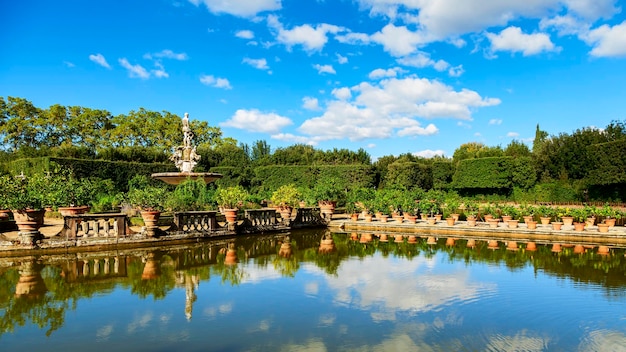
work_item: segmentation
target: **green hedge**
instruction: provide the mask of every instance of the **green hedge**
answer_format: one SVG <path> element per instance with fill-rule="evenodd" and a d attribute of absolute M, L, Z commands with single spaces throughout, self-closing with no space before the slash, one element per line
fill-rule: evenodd
<path fill-rule="evenodd" d="M 593 165 L 589 165 L 589 171 L 585 182 L 590 185 L 602 185 L 621 184 L 626 183 L 626 139 L 622 139 L 616 141 L 592 145 L 588 147 L 589 154 L 594 155 L 594 161 Z"/>
<path fill-rule="evenodd" d="M 444 190 L 450 188 L 455 170 L 453 162 L 443 161 L 433 162 L 432 169 L 432 183 L 434 189 L 439 189 Z"/>
<path fill-rule="evenodd" d="M 485 158 L 467 159 L 459 161 L 456 171 L 453 177 L 454 188 L 461 189 L 510 189 L 512 185 L 511 179 L 510 166 L 511 157 L 489 157 Z"/>
<path fill-rule="evenodd" d="M 224 176 L 216 181 L 215 182 L 217 186 L 224 187 L 230 187 L 240 185 L 246 188 L 250 188 L 249 187 L 253 176 L 250 168 L 222 166 L 224 167 L 214 167 L 210 169 L 210 172 L 222 174 Z"/>
<path fill-rule="evenodd" d="M 5 171 L 14 174 L 19 174 L 23 172 L 27 175 L 39 172 L 45 173 L 53 170 L 57 165 L 63 168 L 71 169 L 78 178 L 93 177 L 112 180 L 117 190 L 126 192 L 128 181 L 136 175 L 148 175 L 159 172 L 171 172 L 176 171 L 174 164 L 156 163 L 139 163 L 119 161 L 112 161 L 81 159 L 45 157 L 14 160 L 4 164 Z"/>
<path fill-rule="evenodd" d="M 386 174 L 384 182 L 385 186 L 393 188 L 398 187 L 409 190 L 418 189 L 431 189 L 433 184 L 432 171 L 432 166 L 416 162 L 395 162 L 388 165 L 388 171 Z"/>
<path fill-rule="evenodd" d="M 312 188 L 318 179 L 331 178 L 335 178 L 341 181 L 341 188 L 350 189 L 362 187 L 374 187 L 375 174 L 373 168 L 368 165 L 325 165 L 311 166 L 291 165 L 275 166 L 262 166 L 254 168 L 254 177 L 252 181 L 252 187 L 254 191 L 272 191 L 278 189 L 280 186 L 292 183 L 304 188 Z"/>

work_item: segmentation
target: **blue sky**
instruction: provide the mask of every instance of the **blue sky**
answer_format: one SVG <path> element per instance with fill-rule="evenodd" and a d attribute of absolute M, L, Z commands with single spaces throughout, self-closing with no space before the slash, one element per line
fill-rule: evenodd
<path fill-rule="evenodd" d="M 449 157 L 461 143 L 476 142 L 504 147 L 514 139 L 532 143 L 536 125 L 554 135 L 589 126 L 602 128 L 614 120 L 626 120 L 626 8 L 623 2 L 610 0 L 272 0 L 97 0 L 35 1 L 3 1 L 0 6 L 0 95 L 26 98 L 41 108 L 56 104 L 105 109 L 116 115 L 141 108 L 183 114 L 221 127 L 224 135 L 248 144 L 263 138 L 274 148 L 305 142 L 321 149 L 362 147 L 375 157 L 409 152 L 424 156 L 443 154 Z"/>

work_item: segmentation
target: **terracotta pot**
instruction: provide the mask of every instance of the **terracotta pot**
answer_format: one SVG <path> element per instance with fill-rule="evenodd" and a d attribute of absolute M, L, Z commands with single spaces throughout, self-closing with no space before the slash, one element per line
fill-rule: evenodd
<path fill-rule="evenodd" d="M 551 217 L 540 217 L 541 224 L 544 225 L 549 225 L 551 220 Z"/>
<path fill-rule="evenodd" d="M 292 250 L 291 243 L 289 242 L 283 242 L 280 247 L 278 255 L 282 257 L 287 258 L 291 257 L 292 253 L 293 253 Z M 320 250 L 322 246 L 323 245 L 320 245 Z"/>
<path fill-rule="evenodd" d="M 507 250 L 513 251 L 517 251 L 519 249 L 518 245 L 516 241 L 508 241 L 507 244 Z"/>
<path fill-rule="evenodd" d="M 143 280 L 149 280 L 154 279 L 160 276 L 161 274 L 161 270 L 160 263 L 153 258 L 149 258 L 146 262 L 141 276 Z"/>
<path fill-rule="evenodd" d="M 411 243 L 416 243 L 417 241 L 417 236 L 413 235 L 409 235 L 408 237 L 408 241 L 406 242 Z"/>
<path fill-rule="evenodd" d="M 384 214 L 379 217 L 379 221 L 382 223 L 387 223 L 388 221 L 389 216 Z"/>
<path fill-rule="evenodd" d="M 493 249 L 497 249 L 499 248 L 499 244 L 497 240 L 489 240 L 488 243 L 488 248 Z"/>
<path fill-rule="evenodd" d="M 607 233 L 609 230 L 609 225 L 605 223 L 599 223 L 598 225 L 597 223 L 598 231 L 602 233 Z"/>
<path fill-rule="evenodd" d="M 351 221 L 358 221 L 359 214 L 357 213 L 352 213 L 351 216 Z"/>
<path fill-rule="evenodd" d="M 519 220 L 508 220 L 507 222 L 508 228 L 517 228 L 518 226 Z"/>
<path fill-rule="evenodd" d="M 450 217 L 451 217 L 456 221 L 460 220 L 459 219 L 459 214 L 455 213 L 451 214 L 450 213 Z"/>
<path fill-rule="evenodd" d="M 141 211 L 140 213 L 146 227 L 156 227 L 161 214 L 161 212 L 159 211 Z"/>
<path fill-rule="evenodd" d="M 594 217 L 588 217 L 586 220 L 587 227 L 588 226 L 594 226 L 595 224 L 595 222 L 596 218 Z"/>
<path fill-rule="evenodd" d="M 536 248 L 536 243 L 534 242 L 528 242 L 526 245 L 526 250 L 529 251 L 536 251 L 537 247 Z"/>
<path fill-rule="evenodd" d="M 455 239 L 453 238 L 447 238 L 446 241 L 446 246 L 454 246 L 455 244 Z"/>
<path fill-rule="evenodd" d="M 603 221 L 610 227 L 614 227 L 616 222 L 616 219 L 614 218 L 608 218 Z"/>
<path fill-rule="evenodd" d="M 529 216 L 531 215 L 527 216 L 523 216 L 524 223 L 529 223 L 527 222 L 533 221 L 533 216 Z"/>
<path fill-rule="evenodd" d="M 442 219 L 442 215 L 440 214 L 435 214 L 435 219 L 436 217 L 437 221 L 440 221 Z"/>
<path fill-rule="evenodd" d="M 406 219 L 409 223 L 414 224 L 417 222 L 417 216 L 412 215 L 408 215 L 407 214 Z"/>
<path fill-rule="evenodd" d="M 367 243 L 372 241 L 372 234 L 368 234 L 370 233 L 366 234 L 361 234 L 360 238 L 360 242 L 363 243 Z"/>
<path fill-rule="evenodd" d="M 279 210 L 281 217 L 283 220 L 287 220 L 291 219 L 292 211 L 293 213 L 293 208 L 289 206 L 282 206 L 284 207 L 280 207 Z"/>
<path fill-rule="evenodd" d="M 404 236 L 402 235 L 395 235 L 394 240 L 395 243 L 400 243 L 404 242 Z"/>
<path fill-rule="evenodd" d="M 430 219 L 429 217 L 427 221 L 428 225 L 435 225 L 437 220 L 435 219 L 437 218 L 432 217 Z"/>
<path fill-rule="evenodd" d="M 564 225 L 567 226 L 571 226 L 573 223 L 573 217 L 567 216 L 563 216 L 565 217 L 561 217 L 561 219 Z"/>
<path fill-rule="evenodd" d="M 388 242 L 388 235 L 386 234 L 380 234 L 379 239 L 379 241 L 384 242 Z"/>
<path fill-rule="evenodd" d="M 492 218 L 487 221 L 489 225 L 490 228 L 497 228 L 500 221 L 500 219 L 498 219 Z"/>
<path fill-rule="evenodd" d="M 436 245 L 437 243 L 437 241 L 434 236 L 433 238 L 432 236 L 427 238 L 427 242 L 425 242 L 429 245 Z"/>
<path fill-rule="evenodd" d="M 606 255 L 610 254 L 610 250 L 608 246 L 602 245 L 598 247 L 598 254 L 602 255 Z"/>
<path fill-rule="evenodd" d="M 11 213 L 11 211 L 7 209 L 0 209 L 0 221 L 4 221 L 9 219 L 10 218 L 9 213 Z"/>
<path fill-rule="evenodd" d="M 233 265 L 237 263 L 238 259 L 237 255 L 236 250 L 232 249 L 228 249 L 226 253 L 226 258 L 225 256 L 224 264 L 229 265 Z"/>
<path fill-rule="evenodd" d="M 502 217 L 502 221 L 506 223 L 507 222 L 510 220 L 512 220 L 512 216 L 507 215 L 503 215 Z"/>
<path fill-rule="evenodd" d="M 526 221 L 527 229 L 533 230 L 537 228 L 537 222 L 535 221 L 528 221 L 527 223 Z"/>
<path fill-rule="evenodd" d="M 474 248 L 476 245 L 476 240 L 474 239 L 469 239 L 467 242 L 466 246 L 470 248 Z"/>
<path fill-rule="evenodd" d="M 563 225 L 563 223 L 561 222 L 552 222 L 551 225 L 552 225 L 552 229 L 556 231 L 561 230 L 561 229 Z"/>
<path fill-rule="evenodd" d="M 478 221 L 474 218 L 470 219 L 468 217 L 467 221 L 467 225 L 471 227 L 475 227 L 477 222 Z"/>
<path fill-rule="evenodd" d="M 584 231 L 586 225 L 587 224 L 583 222 L 583 223 L 576 222 L 575 224 L 574 222 L 574 227 L 575 231 Z"/>
<path fill-rule="evenodd" d="M 424 213 L 422 213 L 420 214 L 421 220 L 422 220 L 426 221 L 428 218 L 428 214 Z"/>
<path fill-rule="evenodd" d="M 365 221 L 368 222 L 372 222 L 373 217 L 372 214 L 366 214 L 364 217 Z"/>
<path fill-rule="evenodd" d="M 561 246 L 561 244 L 556 243 L 552 245 L 552 252 L 554 252 L 558 253 L 562 251 Z"/>
<path fill-rule="evenodd" d="M 574 248 L 573 252 L 576 254 L 581 254 L 585 252 L 585 250 L 584 246 L 580 245 L 575 245 Z"/>
<path fill-rule="evenodd" d="M 222 211 L 225 217 L 227 222 L 232 224 L 236 222 L 238 209 L 223 209 L 223 211 Z"/>
<path fill-rule="evenodd" d="M 450 226 L 454 226 L 456 220 L 452 217 L 448 217 L 450 218 L 446 218 L 447 225 Z"/>
<path fill-rule="evenodd" d="M 59 207 L 58 210 L 61 215 L 65 217 L 66 216 L 78 215 L 86 213 L 90 208 L 87 206 L 73 206 L 69 207 Z"/>
<path fill-rule="evenodd" d="M 491 214 L 485 214 L 484 217 L 484 221 L 487 222 L 492 219 L 493 219 L 493 215 Z"/>
<path fill-rule="evenodd" d="M 39 228 L 43 225 L 44 220 L 45 210 L 43 209 L 39 210 L 26 209 L 22 210 L 12 210 L 13 216 L 19 232 L 38 232 Z"/>

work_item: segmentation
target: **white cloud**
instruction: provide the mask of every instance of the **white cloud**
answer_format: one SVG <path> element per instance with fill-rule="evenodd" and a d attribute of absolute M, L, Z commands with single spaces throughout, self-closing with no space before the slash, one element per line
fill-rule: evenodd
<path fill-rule="evenodd" d="M 298 129 L 304 135 L 315 136 L 321 140 L 341 139 L 360 140 L 370 138 L 389 138 L 397 131 L 400 136 L 419 135 L 426 135 L 437 133 L 437 129 L 433 124 L 422 128 L 417 118 L 454 118 L 464 120 L 471 120 L 472 111 L 476 108 L 497 105 L 501 100 L 492 98 L 482 98 L 477 92 L 466 89 L 455 91 L 451 87 L 439 82 L 413 76 L 404 79 L 393 78 L 385 79 L 375 83 L 363 82 L 354 87 L 333 89 L 332 93 L 336 99 L 326 104 L 324 112 L 319 116 L 304 121 Z M 352 91 L 356 94 L 353 98 Z"/>
<path fill-rule="evenodd" d="M 229 14 L 240 17 L 247 17 L 249 18 L 254 16 L 261 12 L 268 11 L 273 11 L 281 9 L 281 0 L 256 0 L 252 1 L 248 0 L 188 0 L 197 6 L 202 3 L 208 8 L 210 12 L 217 14 L 223 14 L 221 13 Z"/>
<path fill-rule="evenodd" d="M 317 98 L 309 97 L 305 97 L 302 99 L 303 103 L 303 108 L 309 110 L 319 110 L 320 108 L 319 103 Z"/>
<path fill-rule="evenodd" d="M 144 55 L 144 59 L 161 58 L 172 59 L 182 61 L 189 59 L 186 53 L 174 53 L 172 50 L 166 49 L 159 52 L 150 54 L 150 53 Z"/>
<path fill-rule="evenodd" d="M 448 73 L 451 77 L 458 77 L 462 75 L 465 72 L 462 65 L 457 65 L 459 66 L 451 67 L 449 68 Z"/>
<path fill-rule="evenodd" d="M 319 74 L 325 73 L 332 74 L 336 74 L 336 72 L 332 66 L 333 65 L 322 65 L 316 64 L 312 66 L 317 70 Z"/>
<path fill-rule="evenodd" d="M 508 132 L 507 135 L 507 137 L 514 138 L 515 138 L 519 137 L 519 133 L 515 132 Z"/>
<path fill-rule="evenodd" d="M 442 150 L 435 150 L 425 149 L 427 150 L 419 151 L 412 154 L 419 157 L 428 158 L 432 158 L 436 156 L 444 156 L 445 152 Z"/>
<path fill-rule="evenodd" d="M 235 113 L 230 119 L 220 124 L 221 126 L 228 127 L 232 127 L 253 132 L 270 133 L 274 134 L 279 132 L 283 127 L 293 124 L 292 120 L 274 113 L 263 113 L 256 109 L 249 110 L 239 109 Z"/>
<path fill-rule="evenodd" d="M 556 30 L 559 36 L 569 35 L 573 35 L 585 32 L 587 32 L 589 28 L 589 24 L 583 22 L 576 17 L 569 15 L 562 16 L 557 16 L 550 18 L 543 18 L 540 22 L 538 27 L 542 30 L 546 30 L 552 28 Z"/>
<path fill-rule="evenodd" d="M 428 42 L 428 40 L 421 33 L 409 31 L 406 26 L 402 26 L 398 27 L 392 24 L 387 24 L 381 31 L 374 33 L 371 37 L 372 41 L 383 45 L 384 50 L 390 53 L 391 55 L 396 57 L 408 55 L 417 51 L 418 47 Z"/>
<path fill-rule="evenodd" d="M 524 56 L 534 55 L 543 52 L 559 51 L 561 49 L 555 46 L 551 41 L 549 36 L 544 33 L 524 34 L 519 27 L 512 26 L 503 30 L 498 34 L 490 33 L 486 33 L 487 38 L 491 41 L 491 48 L 492 52 L 501 51 L 522 52 Z"/>
<path fill-rule="evenodd" d="M 244 39 L 252 39 L 254 38 L 254 34 L 252 31 L 248 30 L 241 30 L 235 33 L 235 35 L 236 37 Z"/>
<path fill-rule="evenodd" d="M 399 63 L 406 66 L 410 66 L 420 68 L 428 67 L 432 67 L 436 70 L 441 72 L 446 70 L 451 66 L 446 61 L 442 60 L 438 60 L 436 61 L 430 58 L 428 54 L 423 52 L 419 52 L 413 55 L 400 58 L 396 60 Z"/>
<path fill-rule="evenodd" d="M 292 143 L 312 145 L 316 145 L 317 144 L 319 140 L 318 139 L 314 137 L 310 137 L 298 136 L 293 134 L 287 133 L 277 133 L 279 134 L 275 134 L 271 135 L 271 138 L 274 139 Z"/>
<path fill-rule="evenodd" d="M 244 58 L 242 62 L 247 64 L 255 68 L 262 70 L 267 70 L 270 68 L 267 64 L 267 60 L 265 58 L 257 59 L 246 58 L 248 57 Z"/>
<path fill-rule="evenodd" d="M 71 62 L 67 61 L 63 61 L 63 63 L 66 67 L 71 68 L 75 67 L 75 64 Z"/>
<path fill-rule="evenodd" d="M 397 132 L 398 136 L 402 137 L 405 136 L 414 136 L 418 135 L 425 136 L 437 134 L 439 131 L 435 125 L 431 123 L 425 129 L 418 124 L 408 127 L 402 129 Z"/>
<path fill-rule="evenodd" d="M 615 4 L 615 0 L 527 0 L 523 1 L 447 0 L 430 1 L 412 0 L 357 0 L 361 8 L 369 9 L 372 16 L 381 15 L 394 19 L 398 19 L 417 26 L 425 39 L 429 41 L 450 39 L 455 40 L 461 35 L 469 33 L 478 33 L 491 27 L 498 26 L 505 26 L 513 21 L 521 19 L 541 19 L 557 13 L 573 15 L 592 22 L 600 18 L 609 18 L 620 10 Z"/>
<path fill-rule="evenodd" d="M 391 68 L 386 70 L 384 69 L 379 68 L 374 70 L 369 73 L 368 77 L 373 80 L 382 79 L 380 78 L 396 77 L 399 69 L 397 68 Z"/>
<path fill-rule="evenodd" d="M 340 100 L 347 100 L 351 98 L 351 93 L 350 89 L 346 87 L 341 87 L 343 88 L 336 88 L 332 90 L 331 94 Z"/>
<path fill-rule="evenodd" d="M 500 119 L 490 119 L 488 123 L 490 125 L 500 125 L 502 124 L 502 120 Z"/>
<path fill-rule="evenodd" d="M 212 75 L 201 75 L 200 78 L 200 82 L 205 85 L 210 86 L 217 88 L 222 88 L 227 90 L 232 89 L 232 87 L 229 82 L 228 79 L 224 78 L 215 77 Z"/>
<path fill-rule="evenodd" d="M 591 56 L 600 57 L 622 57 L 626 56 L 626 21 L 621 22 L 623 23 L 611 27 L 605 24 L 582 35 L 582 39 L 588 44 L 594 46 L 590 53 Z"/>
<path fill-rule="evenodd" d="M 110 65 L 107 62 L 105 58 L 102 54 L 98 53 L 99 54 L 93 54 L 89 55 L 89 59 L 94 62 L 103 67 L 108 68 L 106 69 L 111 69 Z M 74 66 L 69 66 L 72 67 Z"/>
<path fill-rule="evenodd" d="M 369 34 L 361 33 L 349 32 L 344 34 L 339 34 L 335 36 L 335 40 L 336 40 L 341 43 L 348 44 L 356 45 L 361 44 L 367 44 L 371 42 Z"/>
<path fill-rule="evenodd" d="M 148 79 L 150 77 L 150 73 L 143 67 L 139 64 L 135 65 L 130 64 L 128 60 L 126 58 L 122 58 L 118 60 L 118 61 L 122 67 L 123 67 L 128 70 L 129 76 L 129 77 L 134 78 Z"/>
<path fill-rule="evenodd" d="M 341 27 L 324 23 L 318 24 L 314 27 L 312 25 L 308 24 L 297 26 L 289 30 L 285 29 L 276 16 L 272 15 L 268 15 L 267 20 L 269 27 L 275 31 L 277 41 L 287 46 L 289 50 L 294 46 L 298 45 L 302 46 L 304 50 L 309 52 L 318 51 L 322 49 L 328 41 L 328 34 L 330 33 L 334 34 L 346 30 Z"/>
<path fill-rule="evenodd" d="M 151 74 L 158 78 L 167 78 L 170 76 L 169 75 L 165 70 L 163 66 L 160 62 L 155 62 L 155 65 L 156 69 L 152 70 L 151 69 Z"/>
<path fill-rule="evenodd" d="M 346 64 L 348 62 L 348 58 L 341 55 L 337 53 L 336 56 L 337 56 L 337 60 L 339 64 Z"/>

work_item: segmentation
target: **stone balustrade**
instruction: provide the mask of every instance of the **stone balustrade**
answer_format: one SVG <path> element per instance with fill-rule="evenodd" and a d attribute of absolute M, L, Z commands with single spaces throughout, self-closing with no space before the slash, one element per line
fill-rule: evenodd
<path fill-rule="evenodd" d="M 126 214 L 122 213 L 105 213 L 101 214 L 85 214 L 64 216 L 64 226 L 61 235 L 69 239 L 75 240 L 79 237 L 111 237 L 116 238 L 129 236 L 129 228 L 127 225 L 128 219 Z"/>
<path fill-rule="evenodd" d="M 178 212 L 174 213 L 174 225 L 172 229 L 173 230 L 185 233 L 197 232 L 198 233 L 207 233 L 216 231 L 219 227 L 217 221 L 217 211 L 188 211 L 186 212 Z"/>

